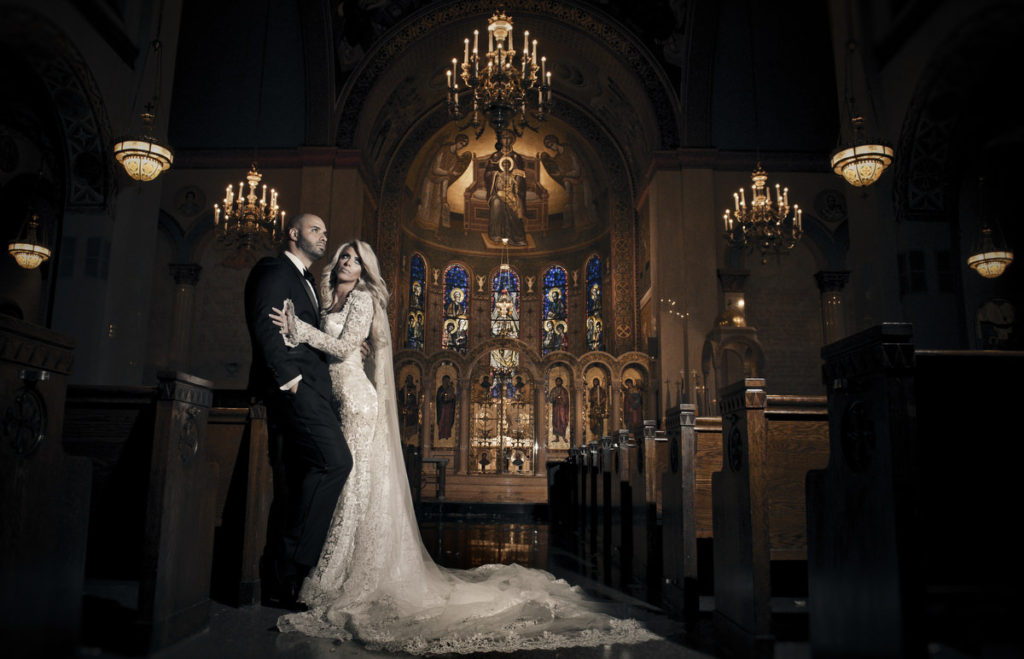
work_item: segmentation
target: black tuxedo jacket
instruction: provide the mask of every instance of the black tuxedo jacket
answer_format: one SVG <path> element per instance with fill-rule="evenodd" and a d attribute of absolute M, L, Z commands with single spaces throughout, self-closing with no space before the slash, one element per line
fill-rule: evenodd
<path fill-rule="evenodd" d="M 267 396 L 280 393 L 280 387 L 301 374 L 300 389 L 308 387 L 327 400 L 331 401 L 331 387 L 326 355 L 304 343 L 292 348 L 286 346 L 278 328 L 269 317 L 272 307 L 282 308 L 285 299 L 290 298 L 294 302 L 296 316 L 312 325 L 319 326 L 319 312 L 305 280 L 293 262 L 283 253 L 276 257 L 265 257 L 254 266 L 247 279 L 245 287 L 245 312 L 252 348 L 252 361 L 249 380 L 249 391 L 258 396 Z"/>

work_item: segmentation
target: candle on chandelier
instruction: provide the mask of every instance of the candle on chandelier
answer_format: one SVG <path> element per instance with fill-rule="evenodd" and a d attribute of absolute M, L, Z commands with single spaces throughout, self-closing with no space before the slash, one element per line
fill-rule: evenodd
<path fill-rule="evenodd" d="M 551 99 L 551 74 L 549 71 L 546 75 L 547 91 L 547 101 L 550 105 Z"/>
<path fill-rule="evenodd" d="M 794 206 L 795 213 L 796 227 L 798 230 L 802 229 L 802 209 L 800 209 L 798 205 Z"/>
<path fill-rule="evenodd" d="M 781 189 L 780 184 L 776 183 L 775 185 L 776 193 L 776 201 L 780 208 L 783 206 L 783 198 L 781 194 Z"/>
<path fill-rule="evenodd" d="M 739 190 L 740 196 L 740 203 L 741 207 L 745 208 L 746 207 L 745 200 L 745 193 L 744 188 L 741 187 Z"/>
<path fill-rule="evenodd" d="M 493 41 L 493 33 L 489 28 L 488 33 L 488 53 L 489 53 L 493 52 L 494 48 Z"/>
<path fill-rule="evenodd" d="M 737 193 L 733 193 L 734 199 L 734 204 L 735 210 L 738 214 L 739 210 L 739 194 Z"/>
<path fill-rule="evenodd" d="M 267 185 L 263 183 L 262 196 L 261 203 L 265 204 L 267 195 Z"/>
<path fill-rule="evenodd" d="M 447 85 L 446 85 L 450 96 L 452 91 L 452 70 L 446 70 Z"/>
<path fill-rule="evenodd" d="M 524 59 L 527 57 L 529 49 L 529 32 L 527 29 L 524 33 L 524 42 L 523 55 Z"/>
<path fill-rule="evenodd" d="M 214 218 L 215 222 L 215 227 L 218 225 L 220 216 L 220 209 L 218 205 L 219 204 L 214 204 L 215 216 Z"/>
<path fill-rule="evenodd" d="M 476 55 L 478 51 L 478 42 L 479 30 L 474 30 L 474 40 L 473 49 L 474 55 Z"/>
<path fill-rule="evenodd" d="M 537 57 L 537 43 L 538 43 L 536 39 L 535 38 L 532 42 L 532 59 L 535 64 Z"/>
<path fill-rule="evenodd" d="M 244 183 L 240 180 L 239 187 L 239 197 L 240 203 L 244 198 L 245 200 L 244 187 Z"/>
<path fill-rule="evenodd" d="M 464 41 L 464 63 L 468 64 L 469 52 L 469 40 L 467 37 Z"/>
<path fill-rule="evenodd" d="M 545 56 L 541 58 L 542 77 L 542 81 L 546 76 L 546 56 Z"/>
<path fill-rule="evenodd" d="M 282 210 L 280 213 L 281 227 L 281 232 L 284 233 L 285 229 L 285 211 Z"/>
<path fill-rule="evenodd" d="M 724 230 L 727 231 L 729 230 L 729 212 L 728 210 L 723 214 L 723 218 Z"/>
<path fill-rule="evenodd" d="M 788 206 L 788 187 L 783 189 L 784 195 L 784 204 Z"/>

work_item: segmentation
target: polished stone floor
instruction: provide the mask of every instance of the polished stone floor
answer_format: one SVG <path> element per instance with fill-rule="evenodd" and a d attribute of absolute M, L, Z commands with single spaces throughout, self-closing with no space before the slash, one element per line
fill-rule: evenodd
<path fill-rule="evenodd" d="M 492 562 L 513 562 L 546 569 L 597 596 L 637 607 L 650 628 L 665 639 L 632 646 L 612 646 L 512 653 L 509 657 L 577 659 L 587 658 L 620 659 L 673 657 L 698 658 L 717 656 L 711 634 L 710 610 L 713 606 L 712 598 L 702 598 L 701 609 L 708 612 L 689 629 L 639 600 L 624 595 L 580 574 L 575 557 L 551 541 L 548 524 L 530 519 L 482 514 L 446 515 L 442 517 L 432 516 L 420 526 L 425 544 L 437 562 L 448 567 L 465 568 Z M 236 608 L 213 602 L 209 629 L 150 656 L 166 659 L 272 657 L 281 659 L 396 656 L 391 654 L 369 651 L 354 642 L 342 643 L 307 637 L 296 633 L 280 634 L 274 625 L 281 609 L 259 606 Z M 132 610 L 138 586 L 129 582 L 88 581 L 82 644 L 77 657 L 117 658 L 134 655 L 118 637 L 119 626 L 107 612 Z M 811 656 L 807 643 L 798 632 L 794 639 L 780 639 L 775 645 L 775 659 L 803 659 Z M 773 609 L 799 613 L 800 600 L 773 600 Z M 964 656 L 946 648 L 932 648 L 931 656 L 940 659 L 959 659 Z"/>

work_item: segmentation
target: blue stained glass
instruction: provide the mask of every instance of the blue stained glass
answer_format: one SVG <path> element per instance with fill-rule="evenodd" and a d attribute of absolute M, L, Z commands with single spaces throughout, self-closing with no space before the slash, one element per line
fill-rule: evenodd
<path fill-rule="evenodd" d="M 567 275 L 565 269 L 559 266 L 553 266 L 544 275 L 543 301 L 541 335 L 541 350 L 543 355 L 555 350 L 568 350 L 567 301 Z"/>
<path fill-rule="evenodd" d="M 464 354 L 468 348 L 469 324 L 468 307 L 469 297 L 468 276 L 467 272 L 463 267 L 456 265 L 450 265 L 444 272 L 444 314 L 441 340 L 442 348 L 456 351 Z"/>
<path fill-rule="evenodd" d="M 602 302 L 602 271 L 600 257 L 595 255 L 587 263 L 586 269 L 587 299 L 586 341 L 588 350 L 604 350 L 603 335 Z"/>
<path fill-rule="evenodd" d="M 407 329 L 406 348 L 422 350 L 424 346 L 425 308 L 425 277 L 426 271 L 425 262 L 422 256 L 414 253 L 410 265 L 409 302 L 409 311 L 407 321 Z"/>

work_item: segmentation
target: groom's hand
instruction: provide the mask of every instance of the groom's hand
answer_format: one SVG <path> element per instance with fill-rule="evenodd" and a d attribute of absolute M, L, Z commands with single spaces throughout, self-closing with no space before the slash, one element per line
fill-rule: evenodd
<path fill-rule="evenodd" d="M 369 356 L 371 351 L 371 347 L 368 339 L 362 343 L 360 348 L 363 361 Z"/>

